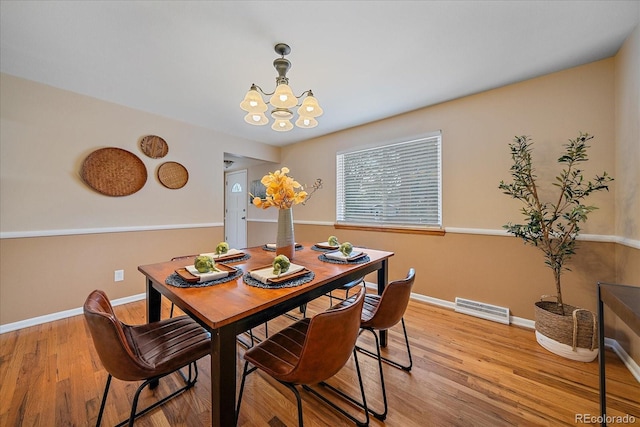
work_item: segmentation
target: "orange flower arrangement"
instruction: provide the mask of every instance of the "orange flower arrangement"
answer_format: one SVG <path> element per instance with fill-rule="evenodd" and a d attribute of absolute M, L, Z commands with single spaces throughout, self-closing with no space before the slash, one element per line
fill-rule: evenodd
<path fill-rule="evenodd" d="M 289 209 L 295 204 L 301 203 L 307 198 L 308 194 L 303 188 L 301 184 L 296 181 L 291 177 L 287 175 L 290 171 L 286 166 L 280 169 L 270 173 L 262 178 L 261 182 L 266 188 L 266 197 L 262 199 L 258 197 L 254 197 L 252 203 L 257 207 L 264 209 L 274 206 L 283 209 Z"/>

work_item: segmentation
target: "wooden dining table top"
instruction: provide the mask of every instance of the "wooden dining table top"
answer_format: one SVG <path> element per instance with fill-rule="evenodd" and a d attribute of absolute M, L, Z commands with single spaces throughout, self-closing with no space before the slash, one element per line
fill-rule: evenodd
<path fill-rule="evenodd" d="M 291 298 L 358 270 L 363 266 L 382 261 L 394 255 L 392 252 L 370 249 L 362 249 L 371 260 L 363 264 L 354 263 L 344 264 L 331 263 L 318 259 L 322 252 L 311 249 L 314 243 L 302 243 L 303 249 L 296 251 L 291 262 L 305 267 L 316 275 L 312 281 L 295 287 L 273 288 L 263 288 L 250 285 L 244 282 L 243 275 L 248 272 L 271 264 L 276 254 L 272 251 L 266 250 L 261 246 L 241 250 L 251 258 L 226 264 L 243 271 L 239 277 L 231 281 L 210 286 L 182 288 L 166 284 L 166 278 L 180 268 L 193 264 L 193 259 L 189 258 L 138 266 L 138 270 L 154 283 L 154 288 L 167 297 L 180 308 L 196 318 L 209 329 L 216 329 L 258 312 L 266 310 L 284 300 Z"/>

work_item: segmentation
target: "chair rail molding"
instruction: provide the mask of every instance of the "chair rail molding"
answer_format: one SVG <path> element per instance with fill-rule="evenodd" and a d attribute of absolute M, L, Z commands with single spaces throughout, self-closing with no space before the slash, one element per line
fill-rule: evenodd
<path fill-rule="evenodd" d="M 128 232 L 150 231 L 180 229 L 220 227 L 224 226 L 223 222 L 217 223 L 178 224 L 136 226 L 108 227 L 100 228 L 66 229 L 37 230 L 29 231 L 0 232 L 0 239 L 30 238 L 31 237 L 46 237 L 72 235 L 79 235 Z"/>

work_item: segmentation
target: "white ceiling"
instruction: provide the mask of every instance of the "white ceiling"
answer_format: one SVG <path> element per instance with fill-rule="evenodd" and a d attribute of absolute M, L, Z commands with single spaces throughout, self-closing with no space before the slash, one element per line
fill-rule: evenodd
<path fill-rule="evenodd" d="M 0 1 L 0 68 L 2 72 L 271 145 L 285 145 L 574 66 L 613 56 L 640 20 L 640 1 L 214 1 Z M 280 41 L 291 45 L 289 81 L 296 95 L 311 88 L 325 112 L 315 129 L 297 129 L 283 134 L 269 128 L 246 125 L 239 104 L 252 82 L 271 92 L 277 74 L 271 63 L 277 56 L 272 47 Z"/>

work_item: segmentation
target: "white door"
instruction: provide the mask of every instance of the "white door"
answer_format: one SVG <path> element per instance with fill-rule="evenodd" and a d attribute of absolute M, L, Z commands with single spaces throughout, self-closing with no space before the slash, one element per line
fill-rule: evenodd
<path fill-rule="evenodd" d="M 226 174 L 225 185 L 225 240 L 231 248 L 245 248 L 247 245 L 247 235 L 246 216 L 248 205 L 247 178 L 247 170 L 231 172 Z"/>

